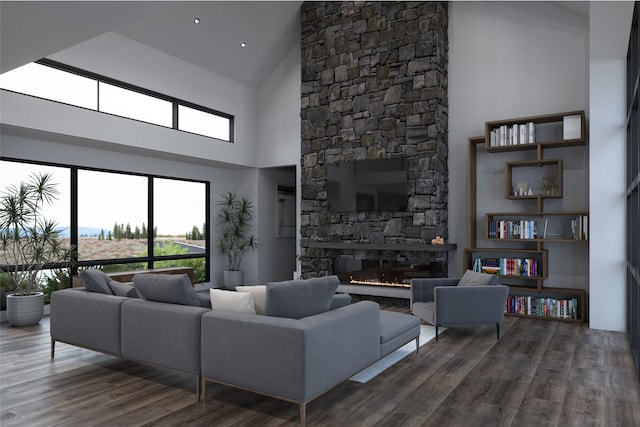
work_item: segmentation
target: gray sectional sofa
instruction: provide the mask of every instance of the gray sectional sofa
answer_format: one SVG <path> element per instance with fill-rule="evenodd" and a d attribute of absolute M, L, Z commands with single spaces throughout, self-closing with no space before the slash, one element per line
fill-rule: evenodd
<path fill-rule="evenodd" d="M 381 311 L 376 303 L 366 300 L 349 305 L 350 297 L 335 293 L 338 279 L 333 276 L 306 280 L 268 283 L 263 289 L 254 288 L 250 290 L 263 292 L 265 298 L 264 315 L 229 310 L 234 307 L 224 307 L 212 296 L 194 292 L 187 277 L 144 274 L 135 276 L 130 288 L 114 285 L 122 296 L 107 292 L 110 282 L 98 273 L 91 272 L 98 285 L 86 273 L 83 279 L 88 287 L 61 290 L 53 293 L 51 300 L 51 358 L 55 356 L 55 345 L 58 341 L 173 370 L 194 376 L 196 383 L 196 396 L 198 400 L 204 399 L 206 382 L 211 381 L 294 402 L 299 405 L 301 425 L 305 424 L 307 403 L 406 343 L 415 340 L 417 350 L 420 330 L 418 317 L 394 312 Z M 243 297 L 241 292 L 223 291 L 225 297 Z M 258 294 L 251 294 L 251 302 L 260 300 Z"/>

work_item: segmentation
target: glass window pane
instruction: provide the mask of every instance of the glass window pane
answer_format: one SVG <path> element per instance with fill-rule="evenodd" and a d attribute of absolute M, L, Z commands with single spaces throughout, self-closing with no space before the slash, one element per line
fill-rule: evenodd
<path fill-rule="evenodd" d="M 154 256 L 166 256 L 188 254 L 203 254 L 203 258 L 165 261 L 156 261 L 153 266 L 159 268 L 181 266 L 194 268 L 194 276 L 196 284 L 206 280 L 205 261 L 206 245 L 205 241 L 206 219 L 206 185 L 202 183 L 179 180 L 154 178 L 154 220 L 156 225 L 157 235 L 154 251 Z M 177 204 L 180 208 L 176 209 Z"/>
<path fill-rule="evenodd" d="M 97 109 L 97 81 L 92 79 L 54 68 L 35 63 L 31 63 L 14 69 L 0 75 L 0 88 L 6 89 L 22 93 L 78 106 L 95 110 Z"/>
<path fill-rule="evenodd" d="M 100 82 L 99 89 L 99 111 L 142 121 L 168 127 L 172 127 L 172 103 L 161 99 L 102 82 Z"/>
<path fill-rule="evenodd" d="M 78 175 L 78 256 L 80 261 L 141 257 L 147 255 L 147 229 L 148 181 L 146 177 L 115 173 L 79 170 Z"/>
<path fill-rule="evenodd" d="M 12 186 L 18 189 L 22 182 L 28 183 L 34 174 L 51 174 L 52 177 L 50 183 L 54 186 L 54 190 L 58 192 L 54 199 L 49 202 L 45 202 L 42 206 L 42 216 L 45 220 L 54 222 L 59 233 L 59 236 L 68 247 L 69 241 L 71 195 L 70 188 L 70 170 L 66 168 L 38 165 L 0 160 L 0 193 L 5 195 Z M 0 264 L 10 265 L 17 261 L 9 252 L 0 252 Z"/>
<path fill-rule="evenodd" d="M 204 183 L 170 179 L 154 178 L 154 219 L 158 237 L 177 239 L 181 241 L 188 240 L 196 243 L 204 241 L 204 237 L 206 209 L 206 187 Z M 176 210 L 176 206 L 181 207 Z"/>
<path fill-rule="evenodd" d="M 178 107 L 178 129 L 206 136 L 228 141 L 230 140 L 230 119 L 206 112 L 180 105 Z"/>

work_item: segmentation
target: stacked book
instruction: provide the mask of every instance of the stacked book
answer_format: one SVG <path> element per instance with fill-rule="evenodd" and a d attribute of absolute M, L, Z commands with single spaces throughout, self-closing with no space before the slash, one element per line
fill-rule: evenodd
<path fill-rule="evenodd" d="M 535 124 L 532 121 L 527 123 L 508 125 L 503 125 L 490 131 L 490 146 L 493 147 L 507 146 L 527 144 L 531 144 L 536 142 Z"/>

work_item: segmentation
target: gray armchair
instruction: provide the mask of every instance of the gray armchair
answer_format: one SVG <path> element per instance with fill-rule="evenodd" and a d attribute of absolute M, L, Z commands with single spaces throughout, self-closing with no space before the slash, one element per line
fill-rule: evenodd
<path fill-rule="evenodd" d="M 434 326 L 437 340 L 439 326 L 470 325 L 479 325 L 496 324 L 497 330 L 497 338 L 500 338 L 500 324 L 503 319 L 509 290 L 508 286 L 498 284 L 498 276 L 471 272 L 467 271 L 462 279 L 446 278 L 417 278 L 411 280 L 411 296 L 410 305 L 412 313 Z"/>

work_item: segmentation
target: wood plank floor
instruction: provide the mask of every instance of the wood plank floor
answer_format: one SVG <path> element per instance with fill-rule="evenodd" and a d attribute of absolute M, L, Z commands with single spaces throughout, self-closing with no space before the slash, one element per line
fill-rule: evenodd
<path fill-rule="evenodd" d="M 495 327 L 449 328 L 439 339 L 423 346 L 419 355 L 412 354 L 366 384 L 347 381 L 310 403 L 307 410 L 307 425 L 312 426 L 573 426 L 640 426 L 640 388 L 624 333 L 591 330 L 584 325 L 507 317 L 503 325 L 501 340 L 495 340 Z M 0 424 L 4 427 L 21 426 L 295 426 L 299 422 L 297 405 L 239 390 L 209 383 L 205 403 L 195 402 L 195 380 L 189 376 L 58 343 L 55 360 L 50 360 L 49 320 L 47 316 L 37 326 L 16 329 L 3 323 L 0 330 Z"/>

